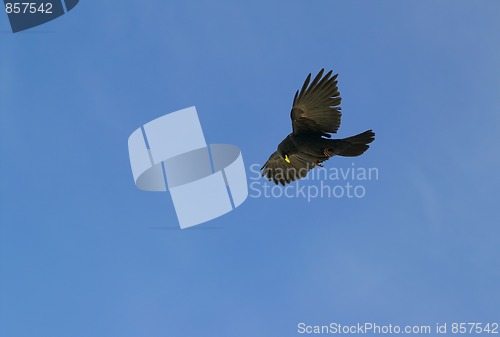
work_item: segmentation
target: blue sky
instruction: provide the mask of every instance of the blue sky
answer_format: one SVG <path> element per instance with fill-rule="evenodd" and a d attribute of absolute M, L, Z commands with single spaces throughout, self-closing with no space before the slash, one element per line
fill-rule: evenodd
<path fill-rule="evenodd" d="M 360 323 L 432 325 L 448 322 L 500 322 L 499 168 L 500 87 L 499 2 L 492 0 L 474 1 L 262 1 L 242 2 L 84 1 L 63 17 L 28 31 L 12 35 L 6 15 L 0 15 L 0 337 L 51 336 L 297 336 L 297 324 Z M 378 134 L 375 143 L 361 158 L 332 158 L 325 167 L 376 167 L 379 171 L 379 180 L 367 182 L 365 198 L 317 198 L 308 202 L 302 198 L 250 198 L 234 212 L 190 230 L 179 230 L 169 194 L 140 192 L 133 184 L 127 149 L 127 137 L 139 126 L 169 112 L 196 105 L 208 143 L 233 143 L 241 148 L 249 177 L 251 164 L 262 164 L 290 130 L 289 112 L 293 96 L 307 74 L 325 67 L 339 74 L 343 118 L 338 137 L 346 137 L 371 128 Z"/>

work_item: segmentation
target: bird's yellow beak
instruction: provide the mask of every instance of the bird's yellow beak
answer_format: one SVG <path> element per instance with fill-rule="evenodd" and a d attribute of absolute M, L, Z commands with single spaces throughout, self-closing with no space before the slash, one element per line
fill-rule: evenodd
<path fill-rule="evenodd" d="M 286 155 L 285 154 L 285 158 L 284 158 L 286 162 L 290 163 L 290 160 L 288 156 Z"/>

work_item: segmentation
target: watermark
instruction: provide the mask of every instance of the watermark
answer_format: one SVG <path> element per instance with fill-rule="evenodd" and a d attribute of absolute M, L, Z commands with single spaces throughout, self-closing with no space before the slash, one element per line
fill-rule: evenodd
<path fill-rule="evenodd" d="M 297 333 L 302 334 L 326 335 L 327 334 L 379 334 L 383 335 L 388 334 L 404 334 L 408 335 L 415 334 L 428 334 L 437 335 L 450 333 L 460 335 L 488 334 L 499 335 L 499 322 L 461 322 L 439 323 L 418 325 L 382 324 L 371 322 L 348 324 L 342 324 L 334 322 L 324 325 L 312 325 L 301 322 L 297 324 Z"/>
<path fill-rule="evenodd" d="M 333 167 L 329 168 L 323 167 L 316 167 L 309 171 L 306 169 L 302 172 L 289 173 L 293 168 L 287 169 L 287 172 L 276 172 L 276 176 L 279 180 L 280 176 L 304 176 L 303 178 L 296 181 L 285 186 L 277 185 L 261 177 L 262 172 L 259 164 L 254 164 L 250 166 L 249 198 L 301 198 L 310 202 L 314 199 L 321 198 L 338 198 L 358 199 L 363 198 L 367 195 L 368 182 L 379 180 L 379 169 L 375 167 L 359 167 L 352 163 L 350 167 Z"/>
<path fill-rule="evenodd" d="M 133 178 L 136 185 L 140 190 L 164 192 L 168 190 L 172 199 L 180 227 L 185 228 L 197 225 L 221 216 L 233 210 L 244 202 L 248 195 L 247 179 L 242 154 L 238 147 L 228 144 L 207 144 L 195 107 L 189 107 L 160 117 L 135 130 L 130 136 L 128 142 L 129 155 Z"/>
<path fill-rule="evenodd" d="M 10 22 L 11 28 L 14 33 L 32 28 L 44 24 L 61 16 L 73 9 L 78 4 L 79 0 L 42 0 L 18 1 L 4 0 L 4 8 L 5 12 L 8 16 Z"/>

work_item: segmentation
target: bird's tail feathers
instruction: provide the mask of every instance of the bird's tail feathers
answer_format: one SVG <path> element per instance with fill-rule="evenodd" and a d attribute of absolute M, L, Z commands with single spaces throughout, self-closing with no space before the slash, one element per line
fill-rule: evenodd
<path fill-rule="evenodd" d="M 368 130 L 352 137 L 345 138 L 341 140 L 341 145 L 338 149 L 335 154 L 342 156 L 351 157 L 358 156 L 362 154 L 369 148 L 368 144 L 374 141 L 375 134 L 372 130 Z"/>

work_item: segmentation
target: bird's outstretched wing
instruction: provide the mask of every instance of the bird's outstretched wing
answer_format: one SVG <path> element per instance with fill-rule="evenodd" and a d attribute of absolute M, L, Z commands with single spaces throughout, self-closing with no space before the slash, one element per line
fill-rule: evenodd
<path fill-rule="evenodd" d="M 293 134 L 310 133 L 316 133 L 322 136 L 330 137 L 329 133 L 336 133 L 340 125 L 341 117 L 340 107 L 341 99 L 337 84 L 337 78 L 338 74 L 331 76 L 333 71 L 329 71 L 323 78 L 324 69 L 322 69 L 310 84 L 311 74 L 308 75 L 300 91 L 297 91 L 294 98 L 291 114 Z"/>
<path fill-rule="evenodd" d="M 295 180 L 305 177 L 307 173 L 325 159 L 316 159 L 307 155 L 300 153 L 293 154 L 289 156 L 290 164 L 277 153 L 279 152 L 274 152 L 269 158 L 268 160 L 260 170 L 263 170 L 262 175 L 263 176 L 277 184 L 285 185 Z"/>

